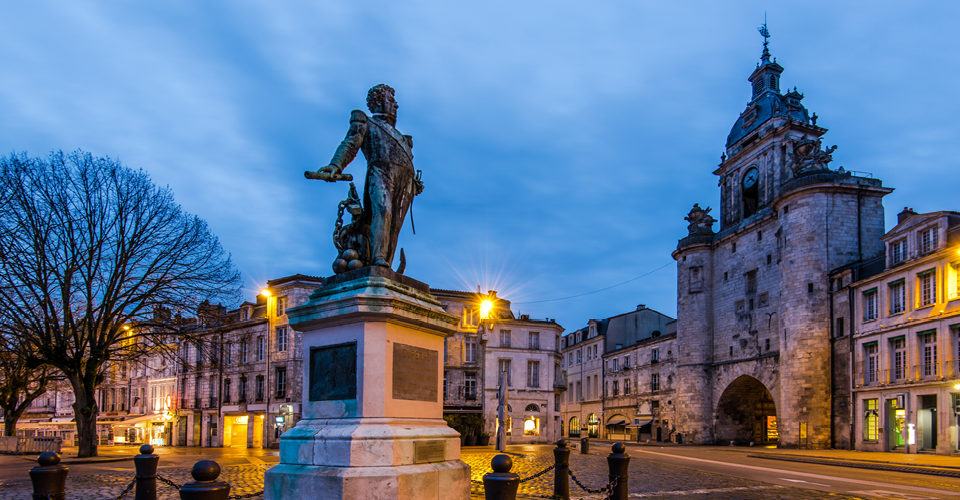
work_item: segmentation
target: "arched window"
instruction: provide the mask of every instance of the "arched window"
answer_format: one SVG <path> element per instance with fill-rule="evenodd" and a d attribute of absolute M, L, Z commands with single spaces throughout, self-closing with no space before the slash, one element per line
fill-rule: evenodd
<path fill-rule="evenodd" d="M 599 420 L 596 414 L 592 413 L 588 415 L 587 421 L 587 425 L 588 437 L 593 438 L 599 438 Z"/>
<path fill-rule="evenodd" d="M 528 412 L 538 412 L 540 407 L 536 404 L 531 403 L 526 406 L 525 411 Z"/>
<path fill-rule="evenodd" d="M 570 418 L 569 425 L 568 437 L 580 437 L 581 428 L 580 421 L 579 417 L 574 417 Z"/>

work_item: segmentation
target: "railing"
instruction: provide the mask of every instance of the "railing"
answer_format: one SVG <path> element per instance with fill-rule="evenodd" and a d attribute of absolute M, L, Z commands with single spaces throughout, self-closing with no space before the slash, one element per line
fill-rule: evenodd
<path fill-rule="evenodd" d="M 915 367 L 915 380 L 926 380 L 941 378 L 941 373 L 939 365 L 935 363 L 928 364 L 923 364 Z"/>
<path fill-rule="evenodd" d="M 944 378 L 960 378 L 960 360 L 949 360 L 944 362 L 943 372 Z"/>
<path fill-rule="evenodd" d="M 140 500 L 156 500 L 158 480 L 165 485 L 177 489 L 181 500 L 236 500 L 263 496 L 264 490 L 252 493 L 230 495 L 231 485 L 225 482 L 217 480 L 221 472 L 219 464 L 211 460 L 201 460 L 194 465 L 190 473 L 195 481 L 179 485 L 157 473 L 160 457 L 153 454 L 154 448 L 148 444 L 139 447 L 140 454 L 134 457 L 135 475 L 118 497 L 109 496 L 111 499 L 122 500 L 135 488 L 135 499 Z M 69 469 L 60 464 L 60 455 L 53 452 L 44 452 L 37 459 L 38 465 L 28 472 L 33 486 L 33 499 L 63 499 L 66 494 L 66 481 Z"/>
<path fill-rule="evenodd" d="M 896 383 L 902 383 L 906 381 L 907 368 L 904 365 L 904 367 L 889 369 L 885 369 L 883 375 L 883 380 L 887 381 L 885 383 L 895 384 Z"/>

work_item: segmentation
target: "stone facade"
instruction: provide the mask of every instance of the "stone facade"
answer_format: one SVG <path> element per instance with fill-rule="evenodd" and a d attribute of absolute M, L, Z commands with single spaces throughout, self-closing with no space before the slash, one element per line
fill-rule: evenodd
<path fill-rule="evenodd" d="M 750 79 L 754 96 L 731 130 L 722 160 L 713 173 L 719 177 L 721 196 L 719 233 L 713 234 L 711 217 L 696 205 L 689 215 L 690 235 L 681 239 L 673 256 L 677 262 L 678 324 L 678 399 L 677 430 L 688 443 L 753 443 L 822 448 L 832 446 L 831 400 L 833 393 L 829 272 L 851 263 L 867 261 L 883 253 L 883 196 L 892 191 L 876 179 L 828 167 L 834 147 L 821 150 L 821 137 L 828 131 L 817 124 L 800 102 L 804 96 L 795 90 L 782 94 L 779 89 L 782 67 L 771 60 L 767 51 Z"/>
<path fill-rule="evenodd" d="M 640 305 L 637 310 L 601 320 L 589 320 L 587 327 L 565 335 L 562 341 L 562 366 L 566 372 L 568 391 L 562 405 L 565 436 L 572 438 L 593 437 L 591 438 L 672 441 L 673 437 L 676 391 L 676 322 L 671 318 Z"/>
<path fill-rule="evenodd" d="M 510 309 L 510 302 L 497 296 L 496 290 L 485 293 L 431 289 L 431 294 L 437 297 L 446 312 L 460 318 L 456 333 L 446 339 L 444 366 L 444 416 L 478 417 L 483 420 L 479 429 L 468 429 L 463 441 L 467 445 L 473 445 L 478 431 L 495 437 L 498 402 L 496 396 L 499 382 L 498 375 L 501 368 L 509 368 L 511 384 L 509 410 L 511 427 L 508 433 L 509 444 L 555 442 L 560 434 L 559 401 L 565 388 L 558 347 L 563 328 L 554 321 L 531 319 L 527 314 L 517 318 Z M 488 308 L 484 311 L 483 303 L 488 302 Z"/>
<path fill-rule="evenodd" d="M 958 419 L 960 412 L 960 245 L 960 212 L 939 212 L 919 214 L 906 210 L 899 216 L 899 224 L 881 239 L 887 248 L 885 257 L 869 266 L 841 268 L 833 274 L 835 292 L 833 301 L 835 356 L 844 350 L 851 361 L 842 366 L 846 380 L 851 381 L 852 389 L 836 402 L 845 420 L 838 430 L 842 441 L 864 451 L 952 454 L 960 450 Z"/>

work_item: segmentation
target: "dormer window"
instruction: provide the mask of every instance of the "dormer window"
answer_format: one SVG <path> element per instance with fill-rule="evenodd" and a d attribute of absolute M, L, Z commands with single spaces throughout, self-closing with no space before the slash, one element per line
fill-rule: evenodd
<path fill-rule="evenodd" d="M 932 252 L 936 250 L 938 246 L 938 227 L 932 227 L 932 228 L 919 232 L 919 241 L 920 253 L 924 254 Z"/>
<path fill-rule="evenodd" d="M 907 244 L 907 240 L 904 238 L 891 244 L 892 264 L 893 266 L 902 262 L 906 259 Z"/>

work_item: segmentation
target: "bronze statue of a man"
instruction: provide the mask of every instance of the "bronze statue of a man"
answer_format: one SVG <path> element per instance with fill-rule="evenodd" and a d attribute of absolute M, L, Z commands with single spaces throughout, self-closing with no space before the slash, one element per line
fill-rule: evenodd
<path fill-rule="evenodd" d="M 341 255 L 334 264 L 334 272 L 340 273 L 345 271 L 362 265 L 391 267 L 400 230 L 413 198 L 424 189 L 413 164 L 412 136 L 402 134 L 395 128 L 398 105 L 394 97 L 395 90 L 383 83 L 370 89 L 367 98 L 367 105 L 373 116 L 368 117 L 362 110 L 351 111 L 350 127 L 345 139 L 341 142 L 329 164 L 315 172 L 304 172 L 307 179 L 318 179 L 334 182 L 338 180 L 352 180 L 352 176 L 341 173 L 356 156 L 358 150 L 362 151 L 367 163 L 367 169 L 363 197 L 363 216 L 351 226 L 364 228 L 365 236 L 356 240 L 365 242 L 363 248 L 341 249 Z"/>

